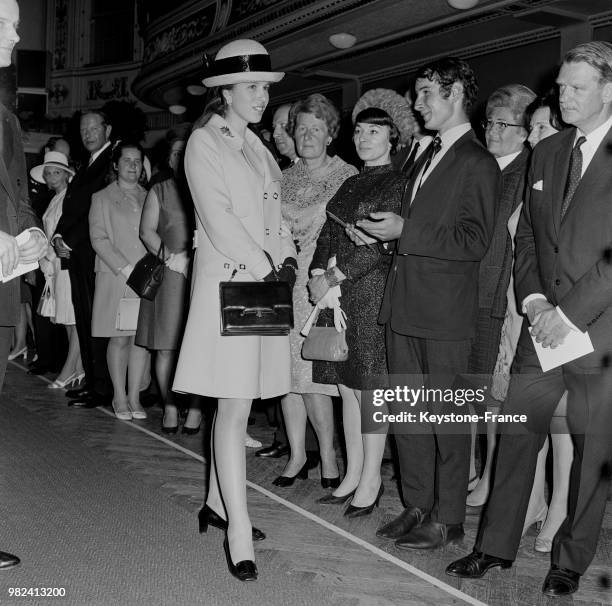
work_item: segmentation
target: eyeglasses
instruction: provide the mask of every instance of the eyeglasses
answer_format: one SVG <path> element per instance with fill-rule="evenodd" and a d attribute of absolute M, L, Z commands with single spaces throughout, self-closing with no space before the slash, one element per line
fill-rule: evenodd
<path fill-rule="evenodd" d="M 485 130 L 489 130 L 496 126 L 499 130 L 503 132 L 508 126 L 523 127 L 523 124 L 516 124 L 508 123 L 504 121 L 496 120 L 487 120 L 482 120 L 481 125 Z"/>

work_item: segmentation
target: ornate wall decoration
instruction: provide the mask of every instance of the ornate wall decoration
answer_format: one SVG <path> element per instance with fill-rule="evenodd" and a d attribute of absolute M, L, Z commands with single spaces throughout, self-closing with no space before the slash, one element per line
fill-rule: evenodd
<path fill-rule="evenodd" d="M 57 70 L 64 69 L 66 65 L 68 30 L 68 13 L 67 0 L 56 0 L 55 7 L 55 36 L 53 54 L 53 69 Z"/>
<path fill-rule="evenodd" d="M 104 79 L 95 79 L 87 81 L 87 101 L 94 101 L 99 100 L 106 101 L 114 99 L 128 99 L 130 96 L 127 76 Z"/>
<path fill-rule="evenodd" d="M 264 10 L 276 4 L 279 4 L 285 0 L 234 0 L 232 11 L 229 21 L 230 24 L 252 16 L 257 12 Z"/>
<path fill-rule="evenodd" d="M 55 83 L 52 87 L 48 92 L 49 96 L 49 100 L 56 105 L 61 105 L 68 96 L 69 94 L 69 89 L 64 85 L 60 83 Z"/>
<path fill-rule="evenodd" d="M 144 62 L 149 63 L 166 54 L 171 53 L 192 42 L 199 40 L 207 35 L 211 32 L 214 20 L 216 8 L 216 4 L 211 4 L 201 11 L 179 22 L 167 29 L 154 36 L 151 40 L 147 41 L 144 52 Z"/>

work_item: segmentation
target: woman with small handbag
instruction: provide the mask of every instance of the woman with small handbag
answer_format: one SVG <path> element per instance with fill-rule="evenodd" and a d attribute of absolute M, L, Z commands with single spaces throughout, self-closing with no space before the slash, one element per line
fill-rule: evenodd
<path fill-rule="evenodd" d="M 125 326 L 121 314 L 128 311 L 129 299 L 139 299 L 126 282 L 136 262 L 147 253 L 139 237 L 139 225 L 146 192 L 138 183 L 143 169 L 143 151 L 138 143 L 120 142 L 113 151 L 113 166 L 118 179 L 93 196 L 89 215 L 90 235 L 92 246 L 96 253 L 95 265 L 96 277 L 92 316 L 92 337 L 108 337 L 107 362 L 114 390 L 112 404 L 116 417 L 121 420 L 143 419 L 147 416 L 139 401 L 139 392 L 148 354 L 147 350 L 134 344 L 134 338 L 138 314 L 136 309 L 132 325 Z M 128 377 L 128 388 L 126 394 L 126 372 Z M 135 305 L 130 305 L 133 313 Z"/>
<path fill-rule="evenodd" d="M 51 319 L 56 323 L 65 325 L 69 343 L 68 355 L 59 375 L 48 387 L 52 389 L 61 389 L 77 385 L 84 377 L 71 294 L 71 286 L 68 271 L 61 268 L 60 260 L 55 253 L 53 246 L 49 245 L 47 253 L 39 263 L 49 287 L 48 296 L 55 300 L 55 309 Z M 44 183 L 55 193 L 42 217 L 45 232 L 50 241 L 62 213 L 63 201 L 69 181 L 76 172 L 69 166 L 66 155 L 58 151 L 50 151 L 45 153 L 43 164 L 33 167 L 30 172 L 32 179 L 39 183 Z"/>
<path fill-rule="evenodd" d="M 230 572 L 242 581 L 256 580 L 258 574 L 254 561 L 253 539 L 263 539 L 263 533 L 252 527 L 247 510 L 246 487 L 245 434 L 253 398 L 269 398 L 285 394 L 290 390 L 289 336 L 225 336 L 221 334 L 220 283 L 231 280 L 235 283 L 274 279 L 274 273 L 266 252 L 280 269 L 281 277 L 291 282 L 295 277 L 295 248 L 288 228 L 281 229 L 280 186 L 281 172 L 272 155 L 247 125 L 260 122 L 268 103 L 270 83 L 280 81 L 285 74 L 271 71 L 269 55 L 262 45 L 252 40 L 236 40 L 220 48 L 203 84 L 209 88 L 207 105 L 188 142 L 185 157 L 185 169 L 196 212 L 197 244 L 194 262 L 191 302 L 173 385 L 174 390 L 217 398 L 218 404 L 212 432 L 211 464 L 206 503 L 199 515 L 201 531 L 212 525 L 226 530 L 225 548 Z"/>
<path fill-rule="evenodd" d="M 360 232 L 359 247 L 341 225 L 328 217 L 319 237 L 310 270 L 313 275 L 308 284 L 313 302 L 317 303 L 333 288 L 339 286 L 341 293 L 341 306 L 346 315 L 346 339 L 348 346 L 348 360 L 340 362 L 313 362 L 313 381 L 338 384 L 343 406 L 343 421 L 347 454 L 347 469 L 342 483 L 331 493 L 319 499 L 320 503 L 341 504 L 352 498 L 344 516 L 357 517 L 370 514 L 384 491 L 380 471 L 386 438 L 386 426 L 377 427 L 375 432 L 362 434 L 362 391 L 386 387 L 386 361 L 383 326 L 378 325 L 377 320 L 390 260 L 389 256 L 382 254 L 372 239 Z M 387 112 L 375 107 L 369 107 L 356 114 L 353 139 L 358 155 L 365 165 L 361 173 L 347 179 L 329 203 L 326 209 L 346 224 L 351 224 L 375 211 L 399 211 L 406 181 L 405 177 L 393 169 L 389 158 L 399 142 L 399 131 Z M 321 314 L 318 324 L 337 324 L 328 309 Z M 328 262 L 335 256 L 335 267 Z"/>

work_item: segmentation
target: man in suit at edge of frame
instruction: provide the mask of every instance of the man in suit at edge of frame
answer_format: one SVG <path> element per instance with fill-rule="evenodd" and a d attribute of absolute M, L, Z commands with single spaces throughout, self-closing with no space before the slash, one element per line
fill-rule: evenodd
<path fill-rule="evenodd" d="M 0 163 L 0 263 L 3 275 L 8 275 L 17 268 L 18 264 L 36 261 L 47 252 L 47 240 L 43 231 L 37 228 L 40 224 L 28 200 L 26 168 L 20 127 L 16 117 L 0 102 L 0 142 L 1 146 Z M 0 393 L 3 385 L 13 330 L 18 318 L 20 302 L 20 279 L 14 279 L 0 285 Z M 19 6 L 15 0 L 0 0 L 0 67 L 8 67 L 12 61 L 12 50 L 20 38 L 16 30 L 19 22 Z M 20 562 L 19 557 L 6 552 L 0 551 L 0 571 L 15 566 Z M 30 237 L 21 247 L 17 244 L 15 236 L 24 230 L 30 230 Z"/>
<path fill-rule="evenodd" d="M 566 53 L 557 78 L 563 120 L 576 128 L 567 129 L 535 146 L 528 181 L 528 190 L 516 237 L 515 286 L 535 339 L 545 347 L 557 347 L 573 330 L 588 331 L 595 351 L 544 373 L 541 369 L 529 333 L 529 327 L 524 323 L 514 363 L 505 412 L 529 416 L 521 435 L 509 431 L 500 437 L 494 485 L 483 517 L 473 553 L 448 565 L 447 574 L 465 578 L 480 578 L 492 567 L 510 568 L 517 554 L 538 453 L 546 437 L 548 425 L 561 395 L 568 390 L 567 420 L 574 444 L 575 455 L 570 478 L 568 514 L 553 541 L 551 565 L 541 591 L 551 597 L 569 595 L 578 589 L 580 576 L 586 571 L 594 556 L 605 509 L 610 478 L 612 414 L 612 265 L 609 258 L 612 234 L 612 43 L 589 41 Z"/>
<path fill-rule="evenodd" d="M 404 197 L 401 216 L 386 212 L 371 213 L 372 220 L 358 221 L 356 225 L 383 242 L 395 241 L 395 252 L 382 303 L 379 321 L 386 324 L 386 346 L 390 375 L 413 375 L 430 388 L 452 388 L 456 376 L 467 371 L 477 315 L 479 265 L 488 248 L 495 221 L 495 202 L 499 197 L 501 175 L 496 160 L 477 139 L 468 117 L 478 91 L 475 75 L 468 63 L 448 56 L 423 67 L 417 72 L 415 110 L 421 114 L 426 129 L 436 134 L 432 143 L 414 166 Z M 459 423 L 454 427 L 421 422 L 418 434 L 407 435 L 394 427 L 400 465 L 402 493 L 406 509 L 391 522 L 378 529 L 377 536 L 393 539 L 399 549 L 435 549 L 462 538 L 469 469 L 470 425 Z M 450 412 L 457 408 L 451 403 L 419 403 L 421 412 L 426 407 L 428 412 Z"/>

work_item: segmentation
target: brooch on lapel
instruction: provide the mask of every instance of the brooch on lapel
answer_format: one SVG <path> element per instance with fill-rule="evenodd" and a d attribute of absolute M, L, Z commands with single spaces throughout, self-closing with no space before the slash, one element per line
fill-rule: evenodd
<path fill-rule="evenodd" d="M 227 126 L 224 126 L 220 127 L 221 132 L 226 136 L 233 138 L 234 136 L 231 131 Z"/>

